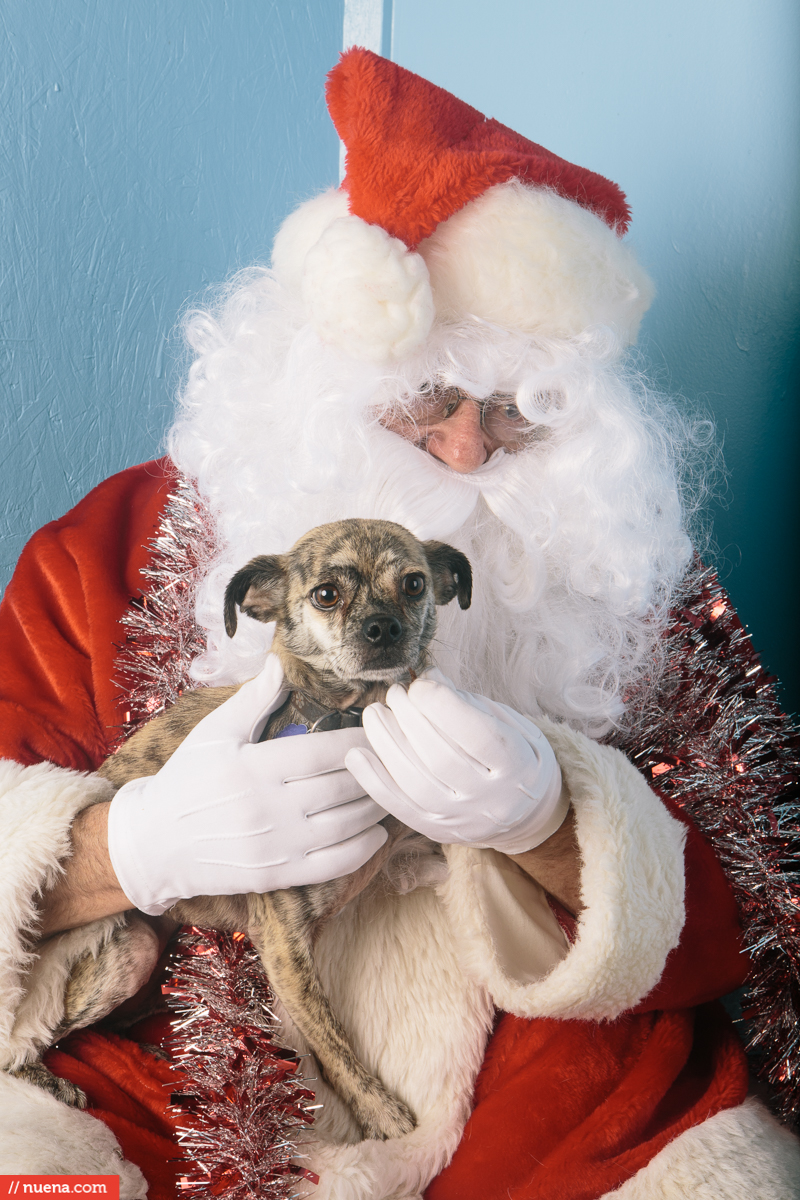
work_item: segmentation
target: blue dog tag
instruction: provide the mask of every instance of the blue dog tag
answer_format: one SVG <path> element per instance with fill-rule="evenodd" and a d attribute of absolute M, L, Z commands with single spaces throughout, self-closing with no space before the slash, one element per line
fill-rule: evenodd
<path fill-rule="evenodd" d="M 282 737 L 306 734 L 308 733 L 308 726 L 303 724 L 291 724 L 276 735 L 276 739 Z"/>

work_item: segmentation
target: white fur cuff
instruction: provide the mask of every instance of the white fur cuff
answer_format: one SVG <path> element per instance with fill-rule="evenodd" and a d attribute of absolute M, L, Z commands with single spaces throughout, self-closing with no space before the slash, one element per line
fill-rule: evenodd
<path fill-rule="evenodd" d="M 14 1024 L 23 999 L 30 1005 L 29 975 L 37 957 L 31 950 L 31 933 L 36 930 L 38 896 L 55 882 L 61 870 L 61 862 L 71 851 L 69 832 L 73 817 L 85 808 L 112 796 L 114 790 L 106 780 L 44 763 L 26 767 L 11 761 L 0 760 L 0 967 L 0 1066 L 19 1064 L 32 1046 L 30 1035 L 20 1040 Z M 46 942 L 48 953 L 57 952 L 58 937 Z M 38 1020 L 34 1022 L 38 1035 L 45 1029 Z M 95 922 L 94 926 L 105 926 L 105 922 Z"/>
<path fill-rule="evenodd" d="M 450 876 L 441 893 L 458 938 L 462 963 L 472 976 L 487 985 L 498 1007 L 525 1017 L 613 1019 L 642 1000 L 660 980 L 668 954 L 678 943 L 685 919 L 683 850 L 686 830 L 667 811 L 627 759 L 616 750 L 599 745 L 565 725 L 537 719 L 554 750 L 576 813 L 576 829 L 582 856 L 582 898 L 586 906 L 578 923 L 577 940 L 569 950 L 540 887 L 499 854 L 462 847 L 447 847 Z"/>
<path fill-rule="evenodd" d="M 123 1160 L 119 1146 L 111 1130 L 98 1120 L 64 1104 L 34 1085 L 0 1074 L 0 1172 L 11 1174 L 104 1174 L 120 1176 L 120 1200 L 144 1200 L 148 1185 L 137 1166 Z"/>

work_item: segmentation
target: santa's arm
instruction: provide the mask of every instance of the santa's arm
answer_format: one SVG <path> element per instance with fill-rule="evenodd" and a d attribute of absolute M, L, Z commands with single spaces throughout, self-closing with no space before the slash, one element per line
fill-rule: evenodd
<path fill-rule="evenodd" d="M 610 1020 L 629 1010 L 691 1006 L 741 985 L 746 971 L 733 895 L 710 846 L 683 814 L 669 809 L 624 755 L 569 728 L 543 719 L 539 722 L 555 753 L 572 800 L 574 833 L 580 858 L 580 911 L 571 943 L 564 935 L 550 907 L 545 890 L 553 893 L 547 877 L 574 868 L 574 847 L 541 870 L 544 850 L 520 856 L 531 868 L 525 875 L 506 855 L 464 847 L 447 847 L 450 875 L 443 891 L 467 968 L 488 985 L 499 1007 L 520 1015 Z"/>
<path fill-rule="evenodd" d="M 675 805 L 661 798 L 671 815 L 687 829 L 683 855 L 685 888 L 683 902 L 685 916 L 678 945 L 666 957 L 663 973 L 657 985 L 636 1007 L 637 1011 L 693 1006 L 734 990 L 744 982 L 748 961 L 743 955 L 740 926 L 732 889 L 720 866 L 713 849 L 689 818 Z M 581 887 L 582 858 L 576 831 L 575 811 L 572 806 L 562 827 L 544 843 L 522 854 L 508 856 L 516 863 L 573 917 L 578 917 L 585 907 Z"/>
<path fill-rule="evenodd" d="M 41 530 L 26 547 L 0 607 L 0 910 L 0 1066 L 17 1066 L 48 1043 L 62 1016 L 64 985 L 75 961 L 102 948 L 120 924 L 119 898 L 110 895 L 107 877 L 100 871 L 95 882 L 103 901 L 67 918 L 63 910 L 64 889 L 75 894 L 92 888 L 90 859 L 83 854 L 83 833 L 97 833 L 92 807 L 107 804 L 114 789 L 92 771 L 106 756 L 121 722 L 114 661 L 124 634 L 119 621 L 131 597 L 141 591 L 141 571 L 174 475 L 166 464 L 152 463 L 126 471 L 101 485 L 64 517 Z M 155 939 L 144 928 L 129 984 L 134 992 L 154 961 Z M 41 942 L 43 912 L 48 912 L 48 930 L 76 928 Z"/>
<path fill-rule="evenodd" d="M 573 916 L 578 916 L 584 907 L 581 892 L 581 855 L 576 833 L 574 809 L 571 804 L 567 814 L 559 829 L 538 846 L 519 854 L 512 854 L 507 856 L 517 864 L 551 896 Z"/>
<path fill-rule="evenodd" d="M 501 704 L 456 690 L 446 680 L 427 676 L 405 689 L 389 688 L 385 704 L 367 707 L 363 723 L 371 748 L 352 750 L 345 761 L 364 789 L 398 819 L 444 845 L 451 871 L 444 894 L 468 969 L 486 984 L 500 1007 L 527 1016 L 613 1018 L 643 1002 L 660 985 L 664 1005 L 691 1004 L 739 985 L 743 971 L 733 898 L 709 849 L 702 864 L 697 833 L 665 806 L 624 754 L 543 717 L 534 722 Z M 547 892 L 578 916 L 577 935 L 569 948 L 547 901 Z M 685 966 L 671 974 L 672 987 L 665 987 L 665 968 L 670 955 Z M 684 967 L 697 968 L 690 979 Z"/>
<path fill-rule="evenodd" d="M 149 553 L 148 543 L 157 530 L 166 497 L 176 479 L 166 463 L 151 463 L 122 472 L 99 486 L 65 516 L 41 529 L 26 545 L 0 607 L 0 756 L 28 765 L 46 761 L 80 771 L 93 770 L 106 758 L 118 736 L 124 716 L 116 657 L 125 632 L 120 622 L 133 596 L 140 594 Z"/>
<path fill-rule="evenodd" d="M 113 869 L 108 850 L 108 812 L 110 803 L 106 800 L 80 812 L 72 824 L 70 834 L 71 852 L 53 886 L 43 892 L 39 907 L 39 932 L 43 938 L 84 925 L 101 918 L 130 910 L 133 906 L 122 890 Z"/>

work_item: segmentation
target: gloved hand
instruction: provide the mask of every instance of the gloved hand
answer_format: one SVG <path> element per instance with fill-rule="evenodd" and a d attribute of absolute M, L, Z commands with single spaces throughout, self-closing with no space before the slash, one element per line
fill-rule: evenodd
<path fill-rule="evenodd" d="M 350 873 L 368 861 L 388 837 L 384 828 L 376 824 L 385 814 L 347 771 L 343 762 L 348 751 L 367 742 L 360 728 L 255 742 L 269 715 L 279 707 L 287 695 L 278 658 L 271 655 L 261 673 L 197 725 L 157 774 L 129 782 L 114 796 L 109 809 L 108 836 L 110 859 L 123 891 L 138 909 L 157 916 L 179 898 L 259 892 L 324 881 Z"/>
<path fill-rule="evenodd" d="M 395 685 L 388 690 L 386 705 L 372 704 L 364 711 L 363 724 L 372 749 L 350 749 L 344 762 L 366 792 L 401 821 L 435 841 L 494 848 L 510 854 L 521 853 L 543 842 L 561 826 L 570 804 L 562 789 L 560 770 L 549 742 L 532 722 L 501 703 L 458 691 L 437 671 L 405 688 Z"/>

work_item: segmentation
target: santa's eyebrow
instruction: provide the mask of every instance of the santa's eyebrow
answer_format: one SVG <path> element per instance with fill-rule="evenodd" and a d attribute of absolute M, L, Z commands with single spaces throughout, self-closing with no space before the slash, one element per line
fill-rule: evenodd
<path fill-rule="evenodd" d="M 506 402 L 516 403 L 518 393 L 514 390 L 498 389 L 492 391 L 489 395 L 482 397 L 462 385 L 439 383 L 431 384 L 431 390 L 427 395 L 438 393 L 453 393 L 464 399 L 472 400 L 477 403 Z M 424 397 L 425 393 L 420 392 L 420 396 Z"/>

